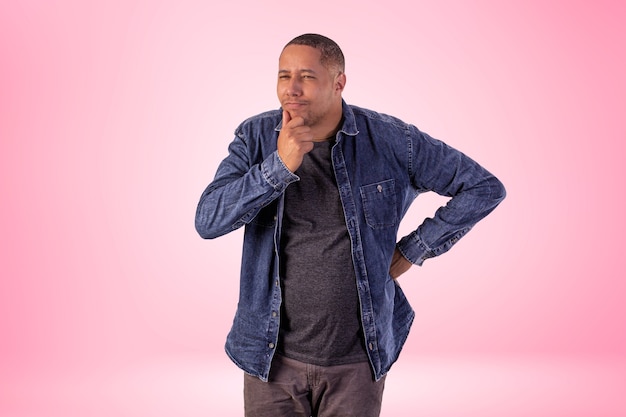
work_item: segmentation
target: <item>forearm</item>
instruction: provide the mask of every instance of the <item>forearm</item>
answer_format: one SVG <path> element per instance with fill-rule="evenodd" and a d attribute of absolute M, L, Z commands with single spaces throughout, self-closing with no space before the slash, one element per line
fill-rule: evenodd
<path fill-rule="evenodd" d="M 411 263 L 421 265 L 424 260 L 445 253 L 478 222 L 494 210 L 497 205 L 503 200 L 506 194 L 504 186 L 497 178 L 476 162 L 462 153 L 426 135 L 420 135 L 415 142 L 414 167 L 420 167 L 414 174 L 414 185 L 421 191 L 432 191 L 451 198 L 445 206 L 439 208 L 431 218 L 427 218 L 415 231 L 401 239 L 397 246 L 400 251 Z"/>
<path fill-rule="evenodd" d="M 288 184 L 299 179 L 291 173 L 280 160 L 276 151 L 260 163 L 249 166 L 242 160 L 232 153 L 221 164 L 214 180 L 203 193 L 196 210 L 195 227 L 200 236 L 207 239 L 218 237 L 236 229 L 251 221 L 261 209 L 280 196 Z"/>
<path fill-rule="evenodd" d="M 427 218 L 416 230 L 401 239 L 398 243 L 398 248 L 405 258 L 414 264 L 421 265 L 426 259 L 441 255 L 446 252 L 455 244 L 481 220 L 494 210 L 506 195 L 505 190 L 501 182 L 494 177 L 488 177 L 473 189 L 464 190 L 455 196 L 444 206 L 439 208 L 431 218 Z"/>

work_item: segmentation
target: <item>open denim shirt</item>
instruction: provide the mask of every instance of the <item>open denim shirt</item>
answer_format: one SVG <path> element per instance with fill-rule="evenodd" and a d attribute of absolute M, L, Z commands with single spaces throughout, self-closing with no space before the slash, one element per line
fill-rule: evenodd
<path fill-rule="evenodd" d="M 424 260 L 445 253 L 481 219 L 492 211 L 505 198 L 505 189 L 499 180 L 467 156 L 396 118 L 353 106 L 343 102 L 343 123 L 337 134 L 331 158 L 352 247 L 352 256 L 360 305 L 360 313 L 366 348 L 375 380 L 379 380 L 397 359 L 414 319 L 414 313 L 399 285 L 388 274 L 395 247 L 413 264 L 421 265 Z M 197 208 L 195 226 L 202 238 L 215 238 L 245 225 L 238 308 L 225 347 L 230 358 L 246 372 L 267 381 L 273 356 L 277 348 L 281 305 L 281 278 L 279 274 L 280 238 L 285 188 L 300 178 L 286 168 L 277 153 L 277 138 L 282 124 L 282 111 L 276 110 L 258 115 L 243 122 L 237 129 L 227 157 L 220 164 L 214 180 L 203 193 Z M 418 194 L 431 191 L 452 198 L 431 217 L 426 219 L 413 232 L 397 240 L 398 224 Z"/>

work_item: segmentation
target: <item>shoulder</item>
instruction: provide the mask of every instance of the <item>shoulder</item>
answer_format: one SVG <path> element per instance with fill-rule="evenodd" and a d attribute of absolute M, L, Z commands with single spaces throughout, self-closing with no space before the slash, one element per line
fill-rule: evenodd
<path fill-rule="evenodd" d="M 406 122 L 394 116 L 365 108 L 354 105 L 348 105 L 354 115 L 357 125 L 360 121 L 362 123 L 385 125 L 402 129 L 406 129 L 410 126 Z"/>
<path fill-rule="evenodd" d="M 354 118 L 354 122 L 358 131 L 364 134 L 375 137 L 380 136 L 387 138 L 394 137 L 406 139 L 407 135 L 410 135 L 414 127 L 397 117 L 391 115 L 368 109 L 353 105 L 350 105 L 349 107 Z"/>

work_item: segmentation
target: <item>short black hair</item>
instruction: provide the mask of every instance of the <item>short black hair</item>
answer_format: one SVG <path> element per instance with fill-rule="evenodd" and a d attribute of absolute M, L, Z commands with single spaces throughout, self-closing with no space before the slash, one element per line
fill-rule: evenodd
<path fill-rule="evenodd" d="M 320 60 L 321 64 L 327 67 L 336 69 L 341 73 L 345 72 L 345 61 L 343 53 L 341 49 L 337 43 L 329 38 L 319 34 L 308 33 L 296 37 L 286 44 L 285 48 L 290 45 L 302 45 L 312 47 L 319 50 L 321 54 Z"/>

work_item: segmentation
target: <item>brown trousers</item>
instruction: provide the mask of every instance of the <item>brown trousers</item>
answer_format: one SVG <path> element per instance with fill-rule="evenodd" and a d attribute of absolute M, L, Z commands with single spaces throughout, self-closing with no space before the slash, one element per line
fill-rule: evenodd
<path fill-rule="evenodd" d="M 375 383 L 369 363 L 365 362 L 353 364 L 324 367 L 307 364 L 278 355 L 273 360 L 268 382 L 264 382 L 255 377 L 245 374 L 244 379 L 244 401 L 246 417 L 378 417 L 380 413 L 385 377 Z"/>

